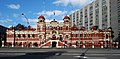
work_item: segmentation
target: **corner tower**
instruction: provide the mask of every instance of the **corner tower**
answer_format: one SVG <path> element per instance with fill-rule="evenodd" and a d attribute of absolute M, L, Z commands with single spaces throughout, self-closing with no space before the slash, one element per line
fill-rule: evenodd
<path fill-rule="evenodd" d="M 43 17 L 42 15 L 38 17 L 37 26 L 37 31 L 40 32 L 45 32 L 45 20 L 44 15 Z"/>

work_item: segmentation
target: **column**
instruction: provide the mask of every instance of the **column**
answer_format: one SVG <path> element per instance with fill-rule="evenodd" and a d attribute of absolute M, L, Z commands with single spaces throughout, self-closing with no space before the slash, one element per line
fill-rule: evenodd
<path fill-rule="evenodd" d="M 14 42 L 12 42 L 12 47 L 16 47 L 14 45 Z"/>
<path fill-rule="evenodd" d="M 83 48 L 85 48 L 85 44 L 83 44 Z"/>
<path fill-rule="evenodd" d="M 2 47 L 6 47 L 4 45 L 4 41 L 2 41 Z"/>
<path fill-rule="evenodd" d="M 22 48 L 23 46 L 23 40 L 22 42 Z"/>
<path fill-rule="evenodd" d="M 101 42 L 101 48 L 103 48 L 103 42 Z"/>
<path fill-rule="evenodd" d="M 33 40 L 32 43 L 32 49 L 34 47 L 33 44 Z"/>
<path fill-rule="evenodd" d="M 118 42 L 116 42 L 116 48 L 118 48 Z"/>
<path fill-rule="evenodd" d="M 94 40 L 92 43 L 92 48 L 94 48 Z"/>

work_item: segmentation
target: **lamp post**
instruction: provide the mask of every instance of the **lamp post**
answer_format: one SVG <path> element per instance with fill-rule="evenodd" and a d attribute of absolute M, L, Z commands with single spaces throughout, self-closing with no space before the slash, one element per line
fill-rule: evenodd
<path fill-rule="evenodd" d="M 27 28 L 27 32 L 28 34 L 28 29 L 29 23 L 28 19 L 25 15 L 24 13 L 20 14 L 23 15 L 25 17 L 26 21 L 27 25 L 28 24 Z M 28 47 L 28 37 L 27 40 L 27 44 L 26 42 L 27 45 L 27 49 Z"/>
<path fill-rule="evenodd" d="M 16 45 L 15 42 L 16 35 L 15 30 L 16 30 L 15 27 L 15 25 L 13 29 L 14 29 L 14 44 L 13 42 L 15 48 Z"/>

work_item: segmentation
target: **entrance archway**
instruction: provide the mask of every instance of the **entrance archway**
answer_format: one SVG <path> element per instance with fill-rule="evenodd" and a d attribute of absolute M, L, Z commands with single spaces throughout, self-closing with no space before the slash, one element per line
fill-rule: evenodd
<path fill-rule="evenodd" d="M 55 48 L 57 43 L 58 42 L 52 42 L 52 48 Z"/>

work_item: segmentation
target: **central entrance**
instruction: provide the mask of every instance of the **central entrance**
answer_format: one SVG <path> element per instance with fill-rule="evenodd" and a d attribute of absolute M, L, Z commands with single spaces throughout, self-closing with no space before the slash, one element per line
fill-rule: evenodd
<path fill-rule="evenodd" d="M 52 42 L 52 48 L 55 48 L 57 43 L 58 42 Z"/>

